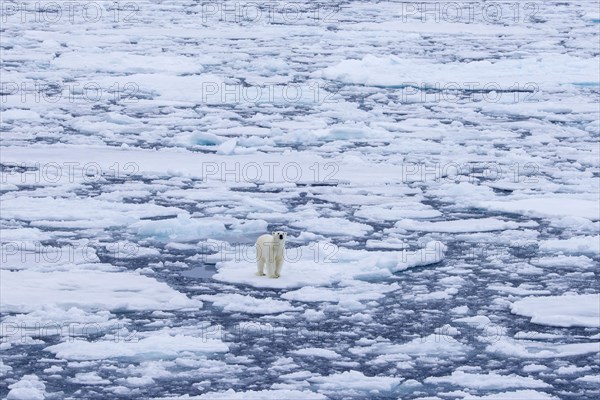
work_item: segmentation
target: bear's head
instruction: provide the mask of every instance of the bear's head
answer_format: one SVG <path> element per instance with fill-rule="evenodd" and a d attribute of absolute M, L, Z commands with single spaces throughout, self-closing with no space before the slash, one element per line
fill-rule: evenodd
<path fill-rule="evenodd" d="M 287 233 L 283 231 L 274 231 L 270 234 L 272 234 L 274 242 L 280 244 L 285 244 L 285 240 L 287 239 Z"/>

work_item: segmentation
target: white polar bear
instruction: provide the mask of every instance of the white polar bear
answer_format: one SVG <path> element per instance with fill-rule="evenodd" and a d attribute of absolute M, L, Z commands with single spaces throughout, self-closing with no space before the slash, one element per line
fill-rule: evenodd
<path fill-rule="evenodd" d="M 287 233 L 282 231 L 275 231 L 270 234 L 266 234 L 259 237 L 256 242 L 256 249 L 257 271 L 256 275 L 261 276 L 265 275 L 264 271 L 265 263 L 267 268 L 267 275 L 271 278 L 279 278 L 284 260 L 285 242 L 287 237 Z"/>

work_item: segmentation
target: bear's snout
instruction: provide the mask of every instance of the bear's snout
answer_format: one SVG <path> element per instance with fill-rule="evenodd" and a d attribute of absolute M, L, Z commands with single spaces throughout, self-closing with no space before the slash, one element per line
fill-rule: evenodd
<path fill-rule="evenodd" d="M 280 240 L 283 240 L 283 234 L 280 234 L 279 236 Z"/>

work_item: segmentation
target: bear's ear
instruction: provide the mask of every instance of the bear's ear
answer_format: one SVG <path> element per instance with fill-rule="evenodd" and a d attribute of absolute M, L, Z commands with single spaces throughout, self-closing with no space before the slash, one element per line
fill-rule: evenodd
<path fill-rule="evenodd" d="M 276 234 L 276 231 L 272 231 L 271 234 L 274 235 Z"/>
<path fill-rule="evenodd" d="M 287 232 L 282 233 L 285 235 L 283 236 L 287 236 Z"/>

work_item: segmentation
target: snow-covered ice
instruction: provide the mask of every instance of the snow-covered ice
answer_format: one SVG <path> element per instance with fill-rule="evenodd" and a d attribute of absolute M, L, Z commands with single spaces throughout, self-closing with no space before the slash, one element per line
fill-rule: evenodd
<path fill-rule="evenodd" d="M 1 296 L 3 311 L 10 312 L 32 312 L 48 305 L 55 305 L 66 308 L 76 306 L 84 309 L 107 310 L 111 311 L 122 310 L 167 310 L 202 307 L 202 303 L 188 298 L 183 294 L 173 289 L 166 284 L 145 276 L 134 273 L 120 272 L 81 271 L 39 272 L 22 271 L 18 272 L 8 271 L 1 271 Z"/>
<path fill-rule="evenodd" d="M 483 374 L 471 373 L 466 373 L 462 371 L 454 371 L 451 376 L 439 377 L 430 377 L 425 380 L 426 383 L 446 383 L 458 386 L 471 388 L 488 389 L 527 388 L 544 388 L 549 387 L 549 384 L 539 380 L 528 377 L 514 375 L 502 375 L 494 373 Z"/>
<path fill-rule="evenodd" d="M 567 326 L 565 327 L 575 326 L 600 327 L 600 294 L 589 294 L 587 295 L 572 295 L 529 297 L 519 300 L 511 305 L 511 311 L 516 314 L 527 316 L 531 317 L 531 322 L 538 324 L 557 326 Z"/>
<path fill-rule="evenodd" d="M 72 360 L 97 360 L 114 358 L 141 359 L 158 358 L 162 360 L 176 357 L 183 352 L 218 353 L 227 351 L 229 347 L 221 341 L 200 336 L 196 337 L 158 332 L 147 337 L 142 338 L 136 337 L 128 341 L 101 340 L 93 342 L 63 342 L 46 348 L 45 350 L 54 353 L 57 357 Z"/>
<path fill-rule="evenodd" d="M 600 15 L 597 1 L 467 2 L 332 1 L 328 2 L 190 2 L 159 0 L 77 2 L 72 1 L 2 2 L 0 105 L 0 397 L 10 399 L 89 398 L 218 399 L 596 399 L 599 393 L 600 356 L 600 146 Z M 289 233 L 281 278 L 257 277 L 254 242 L 259 235 L 278 229 Z"/>

